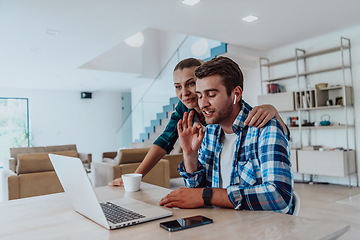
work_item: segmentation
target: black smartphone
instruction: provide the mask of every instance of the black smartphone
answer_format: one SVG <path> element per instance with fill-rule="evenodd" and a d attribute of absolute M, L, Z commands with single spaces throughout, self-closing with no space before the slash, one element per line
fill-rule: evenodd
<path fill-rule="evenodd" d="M 181 219 L 174 220 L 160 223 L 160 225 L 161 227 L 166 229 L 171 232 L 185 229 L 193 227 L 200 226 L 206 224 L 213 223 L 213 220 L 209 218 L 203 216 L 197 215 L 199 216 L 194 216 Z"/>

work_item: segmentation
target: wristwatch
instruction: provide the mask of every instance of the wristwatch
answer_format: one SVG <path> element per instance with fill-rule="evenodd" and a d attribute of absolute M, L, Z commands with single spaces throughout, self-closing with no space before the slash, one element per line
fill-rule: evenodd
<path fill-rule="evenodd" d="M 204 203 L 205 206 L 212 206 L 210 202 L 212 197 L 212 188 L 206 187 L 203 189 L 202 196 Z"/>

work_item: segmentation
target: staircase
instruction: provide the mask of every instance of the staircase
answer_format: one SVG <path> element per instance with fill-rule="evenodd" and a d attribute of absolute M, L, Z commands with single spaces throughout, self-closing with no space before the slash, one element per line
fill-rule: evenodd
<path fill-rule="evenodd" d="M 145 128 L 145 132 L 140 134 L 140 138 L 136 140 L 135 139 L 135 143 L 133 143 L 133 147 L 137 145 L 139 146 L 140 145 L 144 147 L 150 147 L 156 139 L 164 130 L 166 126 L 170 119 L 171 115 L 175 109 L 176 106 L 179 100 L 177 97 L 172 97 L 174 98 L 170 98 L 170 103 L 167 105 L 163 106 L 163 110 L 161 113 L 157 113 L 156 115 L 156 119 L 155 120 L 151 120 L 150 125 L 150 126 Z M 142 143 L 140 144 L 135 144 L 137 143 Z"/>

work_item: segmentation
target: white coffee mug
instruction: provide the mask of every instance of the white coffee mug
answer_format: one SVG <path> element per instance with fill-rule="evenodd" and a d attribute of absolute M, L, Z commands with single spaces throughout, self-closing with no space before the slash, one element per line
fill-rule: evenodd
<path fill-rule="evenodd" d="M 126 192 L 135 192 L 139 190 L 140 189 L 140 185 L 142 177 L 142 174 L 134 173 L 130 174 L 123 174 L 122 177 L 123 182 L 124 186 Z"/>

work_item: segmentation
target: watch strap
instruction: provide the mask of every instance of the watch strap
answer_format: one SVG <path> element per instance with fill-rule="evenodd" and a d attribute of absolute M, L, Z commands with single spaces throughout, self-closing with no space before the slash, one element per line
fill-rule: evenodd
<path fill-rule="evenodd" d="M 212 192 L 212 188 L 208 187 L 206 187 L 203 189 L 202 196 L 204 203 L 205 206 L 212 206 L 211 204 Z"/>

